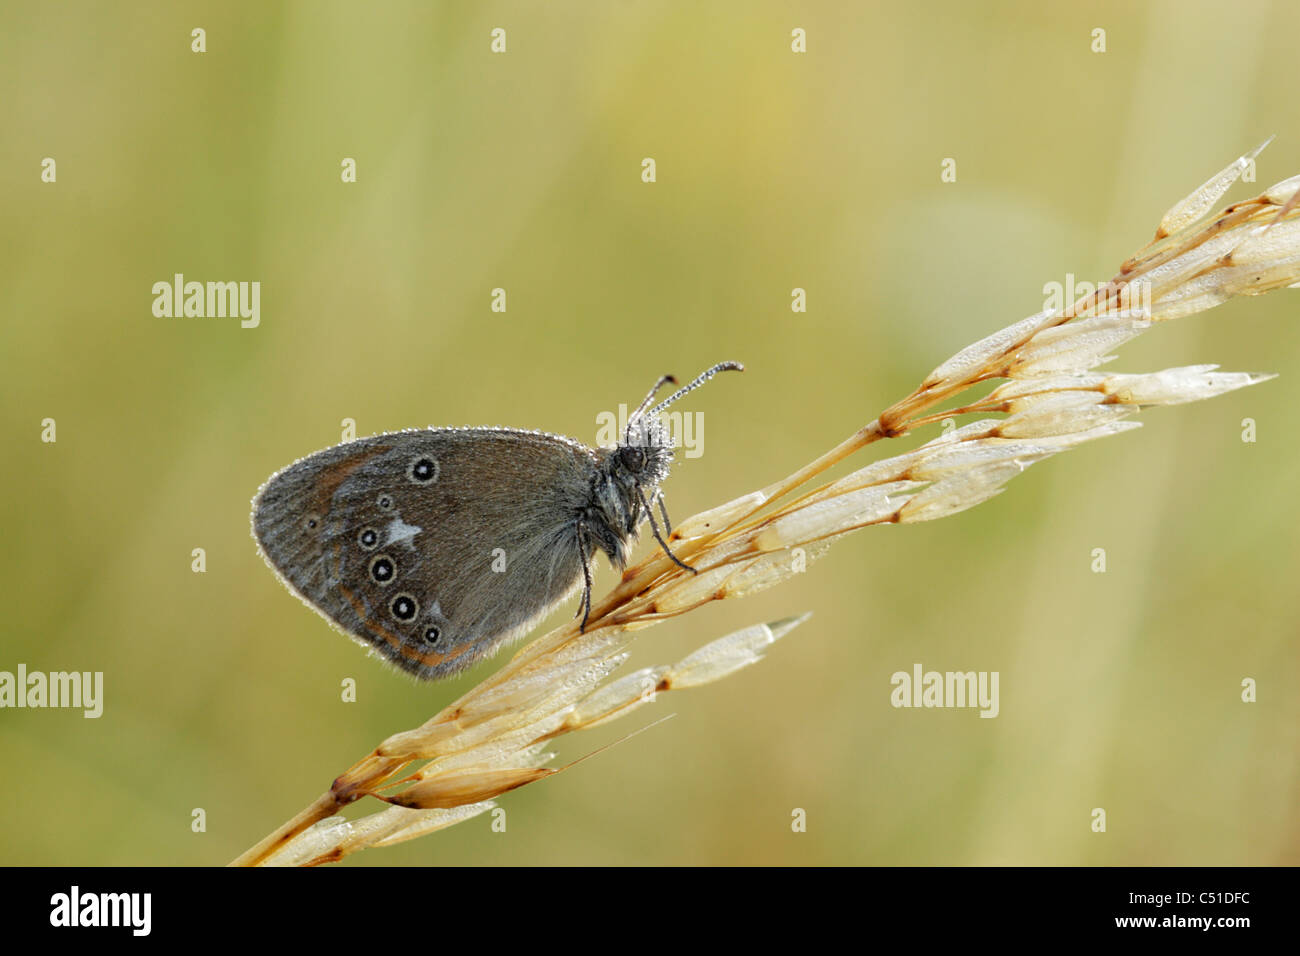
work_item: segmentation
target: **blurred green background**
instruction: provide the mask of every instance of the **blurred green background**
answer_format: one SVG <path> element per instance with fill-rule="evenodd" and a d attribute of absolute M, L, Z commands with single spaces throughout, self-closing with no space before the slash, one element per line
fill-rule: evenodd
<path fill-rule="evenodd" d="M 747 363 L 685 403 L 706 418 L 704 457 L 680 462 L 665 489 L 675 519 L 768 484 L 849 435 L 961 346 L 1041 308 L 1044 282 L 1104 278 L 1148 239 L 1165 208 L 1269 133 L 1279 137 L 1258 163 L 1262 186 L 1300 171 L 1294 47 L 1300 10 L 1285 2 L 1100 4 L 556 3 L 188 3 L 6 5 L 0 20 L 4 482 L 2 669 L 103 670 L 107 703 L 98 721 L 69 710 L 0 711 L 8 803 L 0 822 L 2 864 L 222 864 L 301 808 L 383 737 L 421 722 L 503 661 L 443 684 L 419 686 L 369 657 L 280 587 L 248 535 L 249 499 L 273 470 L 339 439 L 345 417 L 363 434 L 418 425 L 509 424 L 595 440 L 597 413 L 637 401 L 658 374 L 690 375 L 723 358 Z M 1144 430 L 1087 446 L 1034 468 L 994 501 L 945 521 L 851 535 L 801 577 L 749 599 L 715 605 L 639 635 L 632 666 L 672 662 L 708 640 L 753 622 L 815 611 L 759 665 L 707 688 L 665 696 L 630 720 L 559 743 L 566 761 L 671 711 L 677 717 L 550 780 L 506 796 L 507 833 L 491 833 L 487 817 L 346 864 L 1271 864 L 1300 862 L 1297 435 L 1300 394 L 1300 293 L 1281 292 L 1161 326 L 1123 350 L 1113 369 L 1136 372 L 1199 362 L 1282 373 L 1277 380 L 1214 401 L 1146 413 Z M 931 670 L 999 670 L 1002 714 L 891 708 L 889 676 L 918 662 Z M 261 321 L 154 318 L 151 287 L 179 271 L 191 279 L 261 281 Z M 1258 680 L 1258 703 L 1240 702 L 1242 678 Z M 1107 809 L 1108 832 L 1090 832 L 1092 807 Z M 792 288 L 807 289 L 808 313 L 791 313 Z M 340 182 L 342 158 L 357 159 L 358 182 Z M 939 182 L 944 157 L 957 159 L 958 182 Z M 1095 547 L 1107 549 L 1109 573 L 1090 572 Z M 492 28 L 507 30 L 507 53 L 490 52 Z M 57 160 L 57 183 L 40 182 L 42 158 Z M 656 158 L 657 183 L 641 182 L 642 158 Z M 57 444 L 40 442 L 45 417 L 57 419 Z M 793 28 L 807 30 L 807 53 L 790 52 Z M 346 677 L 358 681 L 358 703 L 339 700 Z M 807 833 L 790 832 L 793 808 L 807 811 Z M 1239 440 L 1245 417 L 1257 421 L 1258 443 Z M 193 28 L 205 28 L 207 53 L 190 52 Z M 495 287 L 507 289 L 508 312 L 490 311 Z M 195 547 L 207 549 L 207 573 L 190 571 Z M 1095 27 L 1106 29 L 1107 53 L 1090 52 Z M 601 559 L 597 594 L 616 579 Z"/>

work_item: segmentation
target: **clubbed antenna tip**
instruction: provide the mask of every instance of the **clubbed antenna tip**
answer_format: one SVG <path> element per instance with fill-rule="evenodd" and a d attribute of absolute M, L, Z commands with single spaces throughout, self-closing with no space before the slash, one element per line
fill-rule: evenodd
<path fill-rule="evenodd" d="M 741 363 L 733 361 L 726 361 L 718 364 L 703 372 L 688 384 L 680 389 L 664 401 L 650 410 L 649 415 L 653 416 L 667 407 L 681 397 L 702 385 L 718 373 L 730 370 L 743 371 L 744 367 Z"/>

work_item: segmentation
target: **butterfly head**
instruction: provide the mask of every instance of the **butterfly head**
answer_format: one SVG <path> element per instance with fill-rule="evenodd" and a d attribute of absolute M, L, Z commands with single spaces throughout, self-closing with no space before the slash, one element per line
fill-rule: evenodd
<path fill-rule="evenodd" d="M 640 413 L 632 417 L 627 424 L 622 441 L 611 457 L 610 466 L 612 476 L 622 484 L 629 486 L 638 485 L 645 489 L 655 489 L 667 476 L 674 454 L 671 436 L 658 417 Z"/>
<path fill-rule="evenodd" d="M 701 385 L 722 370 L 743 370 L 739 363 L 725 362 L 713 367 L 651 409 L 650 404 L 663 384 L 677 382 L 671 375 L 662 377 L 629 419 L 618 448 L 602 450 L 599 475 L 588 511 L 586 524 L 596 546 L 605 552 L 616 566 L 623 567 L 638 527 L 645 520 L 655 521 L 650 511 L 651 501 L 660 496 L 659 487 L 668 475 L 674 454 L 671 436 L 658 414 L 679 398 Z"/>
<path fill-rule="evenodd" d="M 655 406 L 649 407 L 654 397 L 665 384 L 676 384 L 676 379 L 670 375 L 661 377 L 628 421 L 623 438 L 611 461 L 611 475 L 618 482 L 631 490 L 638 488 L 647 491 L 653 496 L 668 473 L 673 457 L 673 446 L 671 436 L 659 418 L 659 413 L 683 396 L 705 383 L 720 371 L 744 369 L 738 362 L 724 362 L 714 366 Z"/>

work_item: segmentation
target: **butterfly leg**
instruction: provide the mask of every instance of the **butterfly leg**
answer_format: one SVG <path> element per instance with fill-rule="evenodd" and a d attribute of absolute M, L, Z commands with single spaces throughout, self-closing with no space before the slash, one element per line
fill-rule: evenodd
<path fill-rule="evenodd" d="M 696 569 L 678 559 L 661 535 L 651 507 L 642 489 L 637 485 L 637 491 L 652 529 L 654 536 L 666 554 L 679 566 L 694 573 L 699 573 Z"/>
<path fill-rule="evenodd" d="M 591 606 L 592 579 L 589 564 L 589 557 L 586 550 L 585 541 L 585 533 L 586 529 L 584 524 L 578 523 L 578 545 L 584 576 L 584 588 L 583 595 L 578 611 L 582 613 L 582 621 L 580 625 L 580 633 L 585 633 L 585 628 L 589 618 Z"/>
<path fill-rule="evenodd" d="M 655 497 L 659 506 L 660 512 L 664 522 L 664 533 L 671 537 L 672 530 L 662 491 L 657 491 Z"/>

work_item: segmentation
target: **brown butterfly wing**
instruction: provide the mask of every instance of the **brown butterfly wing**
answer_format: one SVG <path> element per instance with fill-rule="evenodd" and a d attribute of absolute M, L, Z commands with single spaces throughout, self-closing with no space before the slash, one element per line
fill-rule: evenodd
<path fill-rule="evenodd" d="M 588 498 L 597 465 L 593 451 L 568 439 L 541 433 L 501 429 L 473 428 L 397 432 L 351 442 L 310 455 L 272 477 L 254 500 L 253 531 L 267 561 L 297 594 L 341 629 L 378 649 L 386 658 L 424 679 L 452 675 L 530 628 L 583 582 L 576 520 Z"/>

